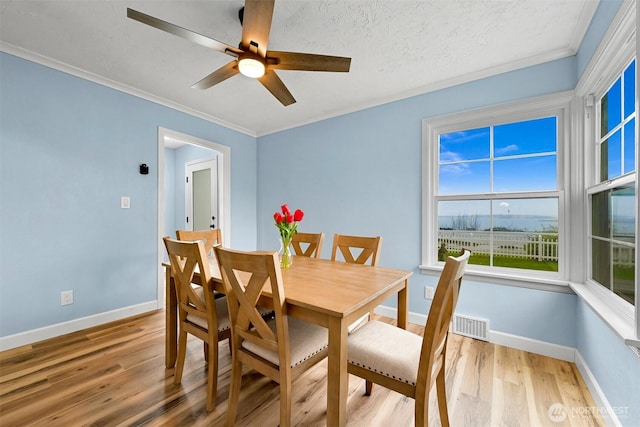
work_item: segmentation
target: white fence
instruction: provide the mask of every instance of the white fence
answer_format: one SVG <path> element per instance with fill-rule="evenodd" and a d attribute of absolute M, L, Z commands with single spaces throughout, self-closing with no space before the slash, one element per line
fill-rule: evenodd
<path fill-rule="evenodd" d="M 465 231 L 457 230 L 439 230 L 438 239 L 438 246 L 444 243 L 448 251 L 458 251 L 465 247 L 477 254 L 490 254 L 493 246 L 493 256 L 501 256 L 534 259 L 540 261 L 558 261 L 558 235 L 554 233 L 514 232 Z"/>

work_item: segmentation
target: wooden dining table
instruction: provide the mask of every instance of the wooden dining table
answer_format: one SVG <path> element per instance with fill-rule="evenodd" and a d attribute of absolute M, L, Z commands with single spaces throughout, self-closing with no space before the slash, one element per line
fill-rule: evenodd
<path fill-rule="evenodd" d="M 397 326 L 406 329 L 408 310 L 408 288 L 410 271 L 296 256 L 291 267 L 282 270 L 282 276 L 288 315 L 296 317 L 328 328 L 327 426 L 344 426 L 346 422 L 346 412 L 348 388 L 347 351 L 348 326 L 355 321 L 391 297 L 397 295 Z M 166 349 L 165 360 L 167 368 L 173 367 L 176 361 L 177 343 L 177 300 L 169 263 L 165 263 L 166 285 Z M 220 272 L 216 259 L 212 257 L 209 261 L 213 278 L 216 283 L 216 290 L 223 291 Z M 262 296 L 261 305 L 269 305 L 270 293 L 265 289 Z M 198 284 L 199 278 L 196 274 L 193 281 Z"/>

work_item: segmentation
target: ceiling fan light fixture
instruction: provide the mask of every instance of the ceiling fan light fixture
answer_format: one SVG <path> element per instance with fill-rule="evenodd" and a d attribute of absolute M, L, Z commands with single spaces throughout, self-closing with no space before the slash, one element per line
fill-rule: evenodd
<path fill-rule="evenodd" d="M 252 78 L 258 78 L 262 77 L 265 73 L 265 63 L 259 58 L 255 56 L 246 54 L 241 56 L 238 60 L 238 68 L 241 73 L 246 76 Z"/>

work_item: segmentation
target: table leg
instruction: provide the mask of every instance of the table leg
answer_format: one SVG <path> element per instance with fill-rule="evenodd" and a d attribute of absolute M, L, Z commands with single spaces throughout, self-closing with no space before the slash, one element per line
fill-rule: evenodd
<path fill-rule="evenodd" d="M 408 317 L 408 297 L 409 293 L 408 290 L 409 282 L 407 278 L 405 281 L 405 285 L 398 293 L 398 301 L 397 308 L 398 306 L 397 321 L 397 326 L 403 329 L 407 329 Z"/>
<path fill-rule="evenodd" d="M 347 323 L 343 322 L 343 318 L 330 317 L 328 327 L 329 334 L 328 373 L 327 406 L 327 426 L 338 427 L 342 427 L 346 425 L 346 411 L 348 391 L 347 348 Z"/>
<path fill-rule="evenodd" d="M 175 287 L 171 273 L 171 268 L 165 267 L 166 274 L 165 281 L 165 344 L 165 362 L 166 368 L 172 368 L 175 364 L 177 356 L 177 297 Z"/>

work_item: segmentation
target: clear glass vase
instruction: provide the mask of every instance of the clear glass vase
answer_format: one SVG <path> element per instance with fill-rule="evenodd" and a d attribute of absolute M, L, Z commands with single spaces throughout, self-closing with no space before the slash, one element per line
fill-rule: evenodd
<path fill-rule="evenodd" d="M 280 263 L 281 268 L 288 268 L 292 265 L 293 261 L 293 254 L 291 248 L 291 238 L 287 239 L 280 237 L 280 248 L 278 252 Z"/>

